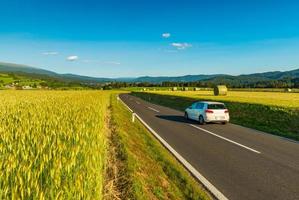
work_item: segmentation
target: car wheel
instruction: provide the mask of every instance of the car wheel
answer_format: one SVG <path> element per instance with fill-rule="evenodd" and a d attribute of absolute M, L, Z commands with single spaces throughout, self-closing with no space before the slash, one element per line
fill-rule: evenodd
<path fill-rule="evenodd" d="M 205 123 L 204 119 L 202 115 L 200 115 L 199 118 L 199 124 L 201 125 L 205 124 Z"/>
<path fill-rule="evenodd" d="M 222 122 L 222 126 L 223 125 L 227 124 L 227 122 Z"/>
<path fill-rule="evenodd" d="M 186 111 L 184 115 L 185 119 L 189 120 L 187 119 L 189 119 L 188 114 Z"/>

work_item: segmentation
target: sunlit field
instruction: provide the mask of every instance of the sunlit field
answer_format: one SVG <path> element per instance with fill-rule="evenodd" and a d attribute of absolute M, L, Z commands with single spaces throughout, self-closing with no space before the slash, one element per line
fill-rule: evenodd
<path fill-rule="evenodd" d="M 205 99 L 221 101 L 230 101 L 235 102 L 248 103 L 252 104 L 252 103 L 268 105 L 280 106 L 284 107 L 299 108 L 299 93 L 274 92 L 254 92 L 232 91 L 228 91 L 228 95 L 226 96 L 215 96 L 213 95 L 213 91 L 149 91 L 153 93 L 172 95 L 178 96 L 189 97 L 199 99 Z"/>
<path fill-rule="evenodd" d="M 103 178 L 106 152 L 106 128 L 105 121 L 106 113 L 109 102 L 110 92 L 88 91 L 0 91 L 0 165 L 1 169 L 0 174 L 0 199 L 102 199 Z"/>

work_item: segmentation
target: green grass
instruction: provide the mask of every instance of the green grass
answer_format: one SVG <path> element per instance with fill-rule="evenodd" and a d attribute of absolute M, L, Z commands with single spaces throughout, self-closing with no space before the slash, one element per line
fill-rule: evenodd
<path fill-rule="evenodd" d="M 183 199 L 209 199 L 209 197 L 200 186 L 189 174 L 182 166 L 147 130 L 139 121 L 132 123 L 131 120 L 131 114 L 123 104 L 114 97 L 112 100 L 112 120 L 116 129 L 114 133 L 118 134 L 120 146 L 122 146 L 120 156 L 123 163 L 124 161 L 127 174 L 129 186 L 129 194 L 126 195 L 131 199 Z"/>
<path fill-rule="evenodd" d="M 196 101 L 203 100 L 213 100 L 225 102 L 230 112 L 231 122 L 237 124 L 263 131 L 296 140 L 299 140 L 299 101 L 298 103 L 299 94 L 274 93 L 277 95 L 273 95 L 269 92 L 261 93 L 263 92 L 229 92 L 229 96 L 212 96 L 210 92 L 166 92 L 161 91 L 157 92 L 151 92 L 147 93 L 143 92 L 133 92 L 132 94 L 154 103 L 170 107 L 179 110 L 184 111 L 184 109 Z"/>
<path fill-rule="evenodd" d="M 7 74 L 1 74 L 0 72 L 0 82 L 4 84 L 8 84 L 13 82 L 14 80 L 12 77 Z"/>
<path fill-rule="evenodd" d="M 36 86 L 40 85 L 41 81 L 42 83 L 43 81 L 35 79 L 33 79 L 26 77 L 14 74 L 15 75 L 10 74 L 0 73 L 0 89 L 2 86 L 2 88 L 6 85 L 10 84 L 15 83 L 17 82 L 19 86 L 31 86 L 36 85 Z"/>

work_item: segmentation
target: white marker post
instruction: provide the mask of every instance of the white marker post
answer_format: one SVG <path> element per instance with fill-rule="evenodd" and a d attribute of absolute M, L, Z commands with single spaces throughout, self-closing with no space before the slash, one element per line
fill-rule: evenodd
<path fill-rule="evenodd" d="M 135 122 L 135 118 L 136 114 L 134 113 L 132 113 L 132 122 L 134 123 Z"/>

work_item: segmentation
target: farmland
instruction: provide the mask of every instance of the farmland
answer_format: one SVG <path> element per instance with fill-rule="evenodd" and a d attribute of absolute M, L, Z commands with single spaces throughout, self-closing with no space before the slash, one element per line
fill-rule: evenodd
<path fill-rule="evenodd" d="M 176 96 L 207 100 L 224 101 L 239 102 L 243 103 L 260 104 L 273 106 L 277 106 L 293 108 L 299 108 L 299 93 L 274 92 L 270 92 L 240 91 L 229 91 L 227 96 L 214 96 L 212 91 L 169 91 L 163 90 L 165 91 L 147 91 L 150 93 L 156 94 Z"/>
<path fill-rule="evenodd" d="M 184 92 L 178 91 L 174 92 L 164 91 L 162 92 L 158 92 L 159 94 L 172 95 L 187 97 L 189 97 L 199 99 L 204 99 L 220 101 L 226 101 L 246 103 L 256 104 L 260 104 L 274 106 L 278 106 L 294 108 L 299 108 L 299 94 L 297 93 L 274 92 L 253 92 L 233 91 L 229 91 L 227 96 L 215 96 L 213 95 L 213 91 L 192 91 Z"/>
<path fill-rule="evenodd" d="M 106 129 L 105 120 L 107 108 L 109 104 L 109 93 L 96 91 L 82 91 L 78 92 L 74 91 L 65 92 L 59 91 L 0 91 L 0 133 L 1 137 L 0 142 L 1 169 L 0 176 L 0 199 L 102 199 L 103 178 L 106 152 Z"/>
<path fill-rule="evenodd" d="M 251 92 L 229 91 L 227 96 L 214 96 L 212 91 L 151 91 L 147 92 L 138 92 L 132 93 L 135 95 L 149 101 L 174 108 L 182 111 L 194 101 L 203 100 L 221 101 L 226 103 L 230 111 L 231 121 L 234 123 L 259 130 L 271 133 L 277 135 L 299 140 L 299 97 L 299 93 L 259 92 Z"/>

